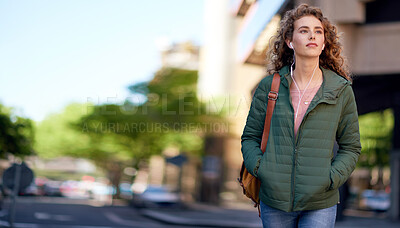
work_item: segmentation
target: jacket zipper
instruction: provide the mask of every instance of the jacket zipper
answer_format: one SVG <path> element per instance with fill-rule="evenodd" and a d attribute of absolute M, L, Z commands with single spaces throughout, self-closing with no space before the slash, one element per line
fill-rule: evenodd
<path fill-rule="evenodd" d="M 306 111 L 306 112 L 299 127 L 297 134 L 295 138 L 294 145 L 294 151 L 292 167 L 292 176 L 291 201 L 291 206 L 289 212 L 293 211 L 294 207 L 295 189 L 295 183 L 296 165 L 298 149 L 298 139 L 302 129 L 303 124 L 308 116 L 308 115 L 316 106 L 322 102 L 321 98 L 316 104 Z M 293 117 L 293 127 L 294 125 L 294 115 Z M 292 105 L 291 98 L 290 100 L 290 104 Z M 292 109 L 294 113 L 293 105 L 292 108 Z M 311 102 L 310 106 L 312 104 Z M 293 133 L 294 135 L 294 130 Z"/>
<path fill-rule="evenodd" d="M 291 185 L 291 191 L 290 207 L 289 212 L 293 211 L 294 205 L 294 195 L 295 177 L 295 165 L 297 157 L 297 145 L 296 147 L 297 137 L 299 135 L 296 135 L 296 137 L 293 141 L 294 149 L 293 159 L 292 166 Z M 294 118 L 294 110 L 292 102 L 290 95 L 290 88 L 289 91 L 289 101 L 293 114 L 293 118 L 291 118 L 293 125 L 293 130 L 294 128 L 294 123 L 295 125 Z M 289 89 L 290 87 L 290 82 L 288 87 Z M 294 130 L 292 132 L 294 135 Z"/>
<path fill-rule="evenodd" d="M 303 124 L 308 115 L 317 105 L 321 103 L 323 99 L 321 97 L 314 106 L 311 106 L 311 109 L 308 109 L 305 114 L 300 125 L 296 136 L 293 143 L 294 145 L 294 150 L 292 166 L 291 187 L 291 200 L 290 198 L 291 203 L 290 207 L 289 212 L 293 211 L 294 207 L 295 189 L 295 182 L 296 166 L 298 147 L 297 148 L 298 141 L 299 135 L 300 135 Z M 293 124 L 293 128 L 294 126 L 294 110 L 291 98 L 290 97 L 290 83 L 288 83 L 289 97 L 289 101 L 293 114 L 293 119 L 292 117 Z M 292 133 L 294 134 L 294 127 Z M 312 105 L 312 103 L 309 104 Z"/>

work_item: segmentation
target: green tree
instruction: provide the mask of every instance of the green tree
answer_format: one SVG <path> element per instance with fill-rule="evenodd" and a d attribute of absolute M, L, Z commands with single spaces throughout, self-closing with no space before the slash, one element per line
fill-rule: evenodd
<path fill-rule="evenodd" d="M 51 115 L 37 125 L 36 143 L 36 149 L 40 158 L 54 158 L 62 156 L 68 156 L 88 159 L 94 162 L 96 166 L 104 170 L 111 182 L 117 190 L 117 194 L 120 192 L 118 188 L 122 172 L 121 168 L 131 163 L 132 156 L 131 152 L 132 144 L 131 140 L 125 136 L 113 134 L 112 129 L 108 128 L 103 125 L 96 125 L 95 134 L 88 132 L 86 124 L 78 124 L 85 115 L 92 114 L 94 109 L 92 105 L 86 104 L 70 104 L 60 113 Z"/>
<path fill-rule="evenodd" d="M 383 186 L 383 168 L 389 165 L 389 152 L 391 148 L 392 135 L 394 124 L 394 118 L 393 113 L 391 109 L 387 109 L 387 110 L 365 114 L 359 117 L 360 129 L 360 133 L 362 148 L 361 154 L 358 162 L 358 166 L 365 167 L 372 169 L 372 168 L 377 166 L 379 169 L 378 182 L 378 186 Z"/>
<path fill-rule="evenodd" d="M 204 104 L 197 98 L 197 88 L 198 72 L 196 71 L 171 68 L 163 68 L 158 71 L 150 82 L 136 84 L 129 87 L 132 94 L 144 97 L 146 101 L 138 106 L 136 116 L 143 116 L 139 120 L 148 126 L 162 126 L 161 132 L 148 131 L 146 135 L 154 135 L 160 139 L 152 143 L 160 144 L 156 147 L 163 149 L 171 145 L 181 150 L 196 154 L 202 153 L 203 137 L 205 134 L 212 133 L 209 128 L 212 124 L 222 122 L 222 118 L 216 113 L 209 113 Z M 136 104 L 126 101 L 125 106 L 131 107 Z"/>
<path fill-rule="evenodd" d="M 18 156 L 23 157 L 34 153 L 33 147 L 34 137 L 34 131 L 32 121 L 29 119 L 17 116 L 13 113 L 11 108 L 8 108 L 0 104 L 0 156 L 5 157 L 9 153 Z"/>
<path fill-rule="evenodd" d="M 100 134 L 91 134 L 87 130 L 85 125 L 79 125 L 81 119 L 85 116 L 92 113 L 94 109 L 92 105 L 88 104 L 70 104 L 60 113 L 51 115 L 41 122 L 37 124 L 36 145 L 36 149 L 40 157 L 45 159 L 56 158 L 62 156 L 67 156 L 81 158 L 85 158 L 93 161 L 96 166 L 104 171 L 113 185 L 118 189 L 122 171 L 120 169 L 122 163 L 126 165 L 132 158 L 130 150 L 132 146 L 130 140 L 124 137 L 113 134 L 109 134 L 110 129 L 103 126 L 96 126 L 96 130 Z"/>
<path fill-rule="evenodd" d="M 62 156 L 70 156 L 79 157 L 87 153 L 91 146 L 90 143 L 90 139 L 87 135 L 76 129 L 74 123 L 84 116 L 87 112 L 91 112 L 87 105 L 74 103 L 67 106 L 64 109 L 61 113 L 55 113 L 48 116 L 42 121 L 36 124 L 36 140 L 35 149 L 39 157 L 46 159 L 56 158 Z"/>
<path fill-rule="evenodd" d="M 127 99 L 122 105 L 108 104 L 95 106 L 93 112 L 82 118 L 79 124 L 87 133 L 97 147 L 93 153 L 99 153 L 99 163 L 103 161 L 106 165 L 116 157 L 123 155 L 127 158 L 131 158 L 134 167 L 138 168 L 139 162 L 145 161 L 153 155 L 160 154 L 166 148 L 172 146 L 188 153 L 200 155 L 203 150 L 203 136 L 211 131 L 207 127 L 216 122 L 221 122 L 221 118 L 217 115 L 212 115 L 206 112 L 205 106 L 197 99 L 197 71 L 164 68 L 157 72 L 151 81 L 133 85 L 128 88 L 132 94 L 131 99 Z M 118 149 L 104 151 L 105 146 L 99 146 L 106 141 L 105 137 L 118 141 Z M 117 169 L 122 170 L 124 163 L 119 162 L 113 166 Z"/>
<path fill-rule="evenodd" d="M 127 136 L 133 140 L 135 147 L 131 150 L 137 150 L 133 154 L 136 161 L 147 158 L 154 154 L 160 154 L 162 150 L 171 145 L 177 147 L 182 151 L 198 154 L 202 153 L 202 136 L 207 133 L 209 124 L 222 121 L 218 115 L 212 115 L 208 113 L 204 105 L 197 99 L 197 71 L 177 69 L 163 68 L 155 74 L 154 78 L 149 82 L 136 84 L 129 87 L 132 95 L 141 98 L 134 101 L 127 99 L 123 105 L 104 105 L 96 106 L 91 114 L 83 118 L 81 123 L 89 133 L 104 134 L 98 130 L 99 126 L 103 126 L 110 133 Z"/>

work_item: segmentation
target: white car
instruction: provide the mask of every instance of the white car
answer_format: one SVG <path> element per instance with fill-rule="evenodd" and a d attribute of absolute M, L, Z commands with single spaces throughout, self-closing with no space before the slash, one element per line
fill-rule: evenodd
<path fill-rule="evenodd" d="M 132 198 L 132 202 L 133 206 L 140 207 L 152 207 L 173 206 L 179 206 L 181 202 L 180 194 L 171 190 L 165 186 L 162 186 L 148 185 L 142 193 L 133 192 Z"/>
<path fill-rule="evenodd" d="M 376 191 L 367 189 L 362 193 L 361 200 L 361 204 L 363 208 L 379 211 L 387 211 L 390 207 L 390 196 L 389 194 L 384 192 L 385 191 Z"/>

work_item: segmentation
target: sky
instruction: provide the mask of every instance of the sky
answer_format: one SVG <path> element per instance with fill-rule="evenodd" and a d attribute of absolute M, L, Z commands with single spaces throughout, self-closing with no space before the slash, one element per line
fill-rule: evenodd
<path fill-rule="evenodd" d="M 40 121 L 50 114 L 60 112 L 67 105 L 73 102 L 83 103 L 90 102 L 95 104 L 108 103 L 122 103 L 129 95 L 128 86 L 136 83 L 150 80 L 161 64 L 159 48 L 166 44 L 191 40 L 196 44 L 201 45 L 203 36 L 203 0 L 56 0 L 2 0 L 0 6 L 0 103 L 13 108 L 18 115 Z"/>

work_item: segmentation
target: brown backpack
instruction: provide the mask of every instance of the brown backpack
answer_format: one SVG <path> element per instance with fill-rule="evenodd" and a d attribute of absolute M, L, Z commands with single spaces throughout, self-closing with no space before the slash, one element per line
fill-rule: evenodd
<path fill-rule="evenodd" d="M 243 194 L 249 198 L 255 203 L 253 207 L 257 207 L 259 212 L 260 217 L 260 211 L 259 206 L 260 202 L 259 195 L 260 187 L 261 183 L 260 180 L 255 177 L 248 172 L 243 162 L 238 180 L 240 184 L 243 189 Z M 278 94 L 280 82 L 280 77 L 278 73 L 274 73 L 272 84 L 271 86 L 271 90 L 268 95 L 268 102 L 264 127 L 261 144 L 261 149 L 264 154 L 267 144 L 270 128 L 271 120 L 276 101 L 278 97 Z"/>

